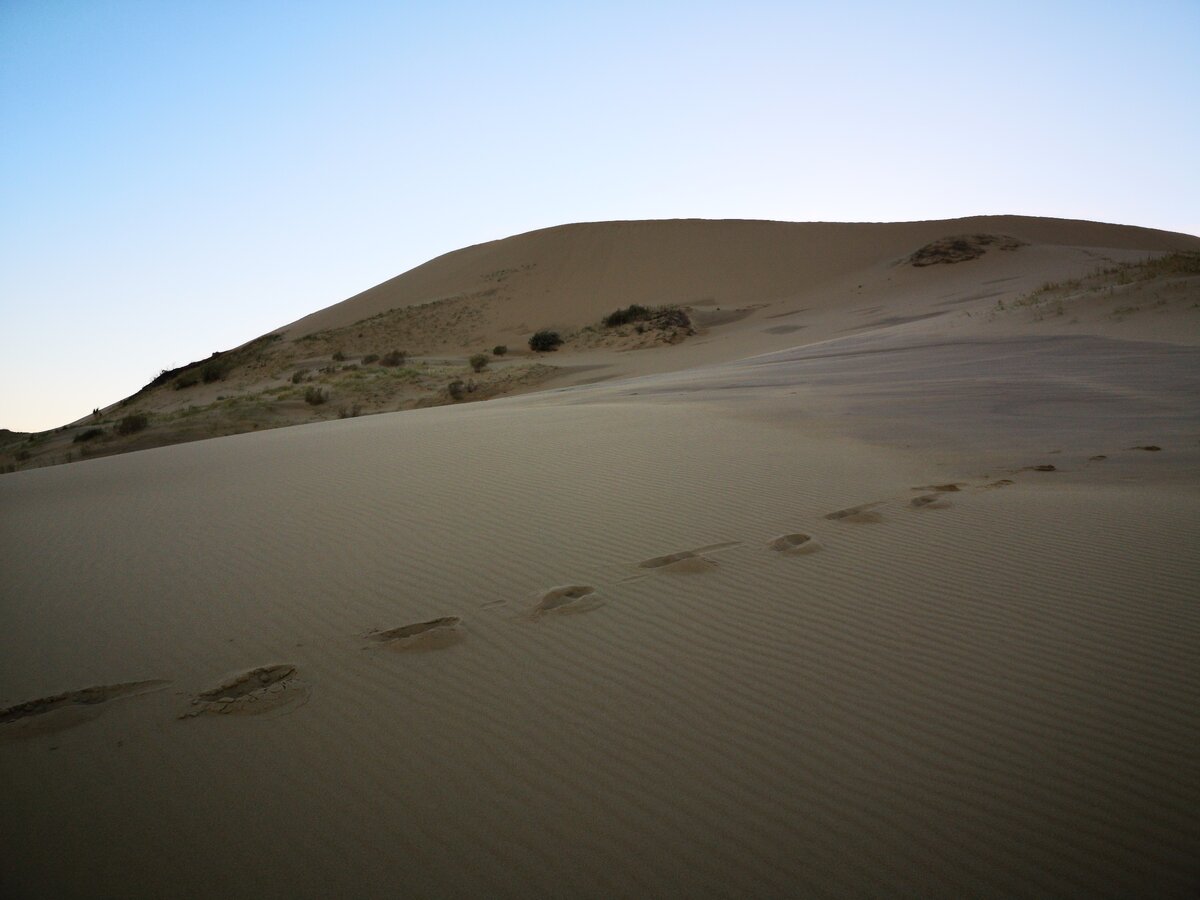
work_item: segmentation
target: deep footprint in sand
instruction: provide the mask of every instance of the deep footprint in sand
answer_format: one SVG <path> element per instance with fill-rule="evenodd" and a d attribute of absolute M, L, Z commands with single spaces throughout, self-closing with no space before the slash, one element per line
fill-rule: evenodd
<path fill-rule="evenodd" d="M 387 630 L 372 632 L 366 635 L 369 639 L 381 643 L 390 650 L 409 651 L 441 649 L 460 642 L 463 638 L 461 627 L 462 619 L 457 616 L 446 616 L 422 622 L 410 624 Z"/>
<path fill-rule="evenodd" d="M 113 700 L 158 690 L 170 683 L 164 679 L 142 681 L 90 687 L 31 700 L 0 710 L 0 736 L 25 736 L 62 730 L 95 718 L 103 712 L 106 704 Z"/>
<path fill-rule="evenodd" d="M 280 711 L 306 702 L 310 693 L 310 686 L 298 677 L 297 668 L 290 664 L 276 664 L 253 669 L 233 677 L 210 689 L 201 692 L 193 698 L 191 709 L 179 715 L 179 719 L 209 714 L 261 714 Z"/>
<path fill-rule="evenodd" d="M 718 563 L 703 554 L 737 546 L 741 543 L 737 541 L 707 545 L 693 550 L 680 551 L 644 560 L 637 564 L 639 568 L 682 574 L 705 572 L 717 567 Z"/>
<path fill-rule="evenodd" d="M 982 490 L 997 489 L 1009 486 L 1015 483 L 1012 479 L 1003 478 L 996 481 L 986 484 L 981 487 Z"/>
<path fill-rule="evenodd" d="M 775 538 L 768 543 L 768 547 L 772 550 L 790 556 L 807 554 L 820 550 L 820 545 L 809 535 L 801 533 L 789 533 Z"/>
<path fill-rule="evenodd" d="M 915 491 L 944 492 L 957 492 L 961 491 L 962 483 L 948 483 L 940 485 L 933 485 L 919 486 L 911 489 Z"/>
<path fill-rule="evenodd" d="M 604 601 L 597 593 L 594 587 L 587 585 L 566 585 L 553 588 L 543 593 L 539 598 L 532 611 L 533 617 L 538 618 L 548 615 L 571 614 L 591 611 L 603 605 Z"/>
<path fill-rule="evenodd" d="M 882 518 L 879 513 L 873 511 L 875 507 L 881 505 L 883 500 L 870 503 L 862 504 L 829 513 L 823 517 L 828 520 L 841 521 L 862 524 L 871 524 L 881 522 Z"/>

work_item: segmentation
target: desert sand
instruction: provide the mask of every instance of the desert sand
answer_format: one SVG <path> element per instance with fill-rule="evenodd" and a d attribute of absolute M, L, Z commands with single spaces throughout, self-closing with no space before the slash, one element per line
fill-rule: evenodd
<path fill-rule="evenodd" d="M 422 322 L 429 341 L 406 349 L 432 357 L 507 341 L 517 357 L 492 364 L 552 366 L 507 396 L 225 436 L 0 476 L 0 775 L 5 786 L 0 892 L 11 897 L 528 897 L 1195 896 L 1200 879 L 1200 279 L 1198 237 L 1087 222 L 985 216 L 969 220 L 869 225 L 678 221 L 568 225 L 457 251 L 277 331 L 279 347 L 319 343 L 322 355 L 371 321 Z M 597 332 L 592 322 L 629 303 L 686 307 L 695 333 L 659 342 L 650 331 Z M 557 353 L 529 354 L 523 343 L 539 327 L 569 338 Z"/>

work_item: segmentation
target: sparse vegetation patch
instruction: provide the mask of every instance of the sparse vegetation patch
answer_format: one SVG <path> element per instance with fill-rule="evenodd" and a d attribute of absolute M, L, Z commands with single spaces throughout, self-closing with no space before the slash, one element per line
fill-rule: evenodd
<path fill-rule="evenodd" d="M 550 352 L 556 350 L 559 346 L 563 344 L 563 339 L 557 331 L 549 330 L 540 330 L 532 335 L 529 340 L 529 346 L 532 351 L 537 352 Z"/>
<path fill-rule="evenodd" d="M 149 422 L 148 416 L 140 413 L 133 413 L 126 416 L 119 420 L 115 429 L 117 434 L 122 435 L 131 435 L 142 431 L 148 426 Z"/>
<path fill-rule="evenodd" d="M 915 267 L 921 267 L 937 264 L 951 264 L 973 260 L 982 256 L 990 246 L 1003 251 L 1012 251 L 1026 245 L 1027 243 L 1011 236 L 991 234 L 975 234 L 946 237 L 930 243 L 920 248 L 909 257 L 908 262 Z"/>

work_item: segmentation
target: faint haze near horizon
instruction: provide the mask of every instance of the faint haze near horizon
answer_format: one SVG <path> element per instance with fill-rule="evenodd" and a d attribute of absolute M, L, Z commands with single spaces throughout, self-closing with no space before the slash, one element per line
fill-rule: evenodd
<path fill-rule="evenodd" d="M 892 221 L 1004 213 L 1090 219 L 1200 234 L 1200 116 L 1200 3 L 970 5 L 869 3 L 443 4 L 214 2 L 182 4 L 10 0 L 0 5 L 0 309 L 3 313 L 0 427 L 36 431 L 64 424 L 135 391 L 160 371 L 237 345 L 457 248 L 563 222 L 681 217 L 846 221 Z"/>

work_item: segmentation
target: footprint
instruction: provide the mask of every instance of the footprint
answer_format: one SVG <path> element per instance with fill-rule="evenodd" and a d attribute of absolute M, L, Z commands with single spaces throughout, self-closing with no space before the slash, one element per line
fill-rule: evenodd
<path fill-rule="evenodd" d="M 1027 471 L 1050 472 L 1057 471 L 1056 466 L 1049 464 L 1044 464 L 1042 465 L 1028 466 L 1023 469 Z"/>
<path fill-rule="evenodd" d="M 1129 448 L 1127 449 L 1134 450 L 1140 450 L 1154 452 L 1158 452 L 1162 450 L 1161 446 L 1153 445 L 1144 445 Z"/>
<path fill-rule="evenodd" d="M 297 677 L 297 668 L 290 664 L 278 664 L 256 668 L 233 677 L 215 687 L 197 694 L 192 701 L 192 708 L 180 715 L 181 719 L 207 714 L 263 714 L 302 704 L 308 700 L 310 687 Z"/>
<path fill-rule="evenodd" d="M 928 494 L 913 498 L 910 502 L 910 507 L 918 509 L 941 509 L 948 508 L 951 504 L 941 498 L 940 494 Z"/>
<path fill-rule="evenodd" d="M 459 626 L 463 620 L 457 616 L 446 616 L 427 621 L 398 627 L 384 631 L 376 631 L 365 635 L 371 640 L 385 644 L 389 649 L 401 651 L 441 649 L 460 642 L 464 637 Z"/>
<path fill-rule="evenodd" d="M 940 485 L 930 485 L 915 487 L 911 490 L 920 491 L 945 492 L 959 492 L 961 489 L 961 483 L 949 483 Z"/>
<path fill-rule="evenodd" d="M 997 489 L 1009 486 L 1015 483 L 1013 480 L 1005 478 L 983 485 L 981 489 L 985 490 L 992 489 Z"/>
<path fill-rule="evenodd" d="M 104 711 L 104 704 L 115 699 L 155 691 L 170 683 L 165 680 L 148 680 L 118 684 L 94 686 L 28 701 L 0 710 L 0 735 L 22 737 L 62 730 L 95 718 Z"/>
<path fill-rule="evenodd" d="M 811 553 L 820 549 L 820 545 L 815 542 L 810 535 L 799 533 L 790 533 L 775 538 L 767 544 L 770 549 L 786 555 L 798 555 Z"/>
<path fill-rule="evenodd" d="M 883 501 L 876 501 L 836 511 L 827 514 L 823 517 L 828 520 L 844 521 L 862 524 L 879 523 L 883 518 L 877 513 L 871 510 L 875 507 L 881 505 Z"/>
<path fill-rule="evenodd" d="M 1107 459 L 1107 455 L 1100 454 L 1089 457 L 1089 461 L 1102 461 Z"/>
<path fill-rule="evenodd" d="M 716 567 L 717 563 L 693 551 L 683 551 L 645 560 L 638 564 L 639 568 L 658 569 L 674 572 L 702 572 Z"/>
<path fill-rule="evenodd" d="M 553 588 L 542 594 L 532 611 L 533 617 L 538 618 L 548 614 L 556 615 L 587 612 L 595 609 L 604 604 L 604 600 L 597 594 L 594 587 L 586 585 L 567 585 Z"/>
<path fill-rule="evenodd" d="M 708 545 L 692 550 L 677 552 L 644 560 L 637 564 L 639 568 L 660 570 L 666 572 L 687 574 L 705 572 L 717 567 L 718 563 L 703 554 L 739 545 L 738 540 Z"/>

